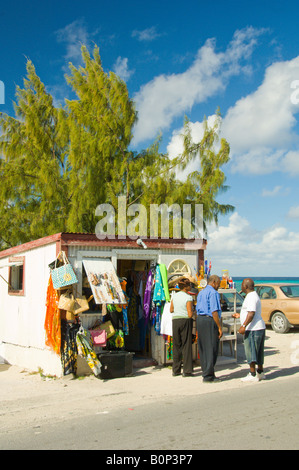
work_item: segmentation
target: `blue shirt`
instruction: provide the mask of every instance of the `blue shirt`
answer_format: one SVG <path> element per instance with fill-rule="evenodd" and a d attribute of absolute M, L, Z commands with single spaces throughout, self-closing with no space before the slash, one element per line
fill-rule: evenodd
<path fill-rule="evenodd" d="M 217 311 L 220 319 L 221 315 L 220 295 L 211 285 L 207 285 L 204 289 L 199 292 L 197 299 L 197 303 L 196 307 L 197 315 L 207 315 L 212 317 L 213 312 Z"/>

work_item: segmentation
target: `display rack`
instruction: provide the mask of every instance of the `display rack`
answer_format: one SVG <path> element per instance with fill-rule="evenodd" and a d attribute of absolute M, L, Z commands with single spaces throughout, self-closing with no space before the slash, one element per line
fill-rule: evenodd
<path fill-rule="evenodd" d="M 221 317 L 221 324 L 223 332 L 223 336 L 220 340 L 219 357 L 216 363 L 224 364 L 228 363 L 237 362 L 237 322 L 236 318 L 233 318 L 232 315 L 237 312 L 236 307 L 236 289 L 219 289 L 218 291 L 219 295 L 227 293 L 233 294 L 234 298 L 234 303 L 233 310 L 227 311 L 222 312 Z M 230 348 L 231 356 L 223 355 L 223 347 L 224 343 L 228 343 Z"/>

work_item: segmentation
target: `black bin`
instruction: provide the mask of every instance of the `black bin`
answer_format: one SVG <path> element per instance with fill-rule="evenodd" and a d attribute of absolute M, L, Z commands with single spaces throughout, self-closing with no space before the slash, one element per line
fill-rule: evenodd
<path fill-rule="evenodd" d="M 109 379 L 123 377 L 127 375 L 131 375 L 133 370 L 132 363 L 133 353 L 128 352 L 124 351 L 103 351 L 97 355 L 102 365 L 100 376 L 101 379 Z"/>

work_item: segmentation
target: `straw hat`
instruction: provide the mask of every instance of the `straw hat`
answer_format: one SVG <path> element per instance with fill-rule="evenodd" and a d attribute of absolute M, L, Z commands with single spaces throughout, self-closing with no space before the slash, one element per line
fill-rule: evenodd
<path fill-rule="evenodd" d="M 184 274 L 186 275 L 174 275 L 170 277 L 168 281 L 169 287 L 171 287 L 177 285 L 180 280 L 184 278 L 185 278 L 189 279 L 192 284 L 197 285 L 197 282 L 195 278 L 189 274 Z"/>

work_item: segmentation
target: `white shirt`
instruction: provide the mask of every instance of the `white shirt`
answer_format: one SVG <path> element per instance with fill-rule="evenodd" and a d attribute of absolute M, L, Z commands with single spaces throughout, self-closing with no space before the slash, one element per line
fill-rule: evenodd
<path fill-rule="evenodd" d="M 173 302 L 174 312 L 172 313 L 172 317 L 173 319 L 184 318 L 188 318 L 187 303 L 189 301 L 193 301 L 193 300 L 192 296 L 183 291 L 178 291 L 180 292 L 175 293 L 172 300 Z"/>
<path fill-rule="evenodd" d="M 261 303 L 260 299 L 258 295 L 255 291 L 251 291 L 253 292 L 248 293 L 245 298 L 241 310 L 240 314 L 240 318 L 241 326 L 245 322 L 248 312 L 255 312 L 253 319 L 246 327 L 246 331 L 259 330 L 265 329 L 265 324 L 262 318 L 261 313 Z"/>

